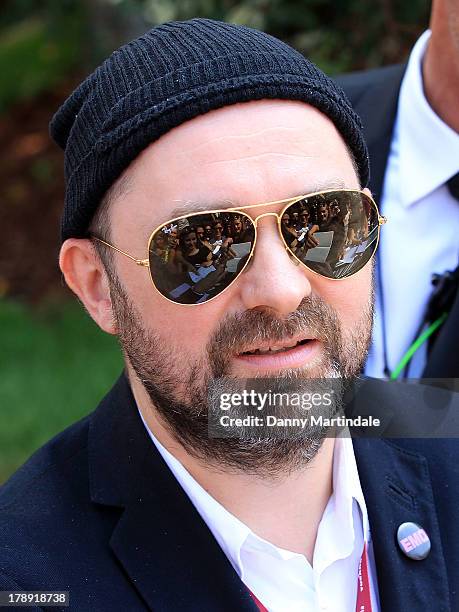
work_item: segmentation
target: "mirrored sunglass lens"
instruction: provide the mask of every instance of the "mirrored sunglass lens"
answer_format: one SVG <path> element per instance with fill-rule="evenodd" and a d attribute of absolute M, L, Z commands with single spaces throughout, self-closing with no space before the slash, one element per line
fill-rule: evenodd
<path fill-rule="evenodd" d="M 284 213 L 281 220 L 281 229 L 284 240 L 294 255 L 310 269 L 328 278 L 338 279 L 348 277 L 362 269 L 372 256 L 377 246 L 379 225 L 377 209 L 371 198 L 358 191 L 335 191 L 311 196 L 293 204 Z M 294 223 L 286 222 L 295 218 L 299 219 Z"/>
<path fill-rule="evenodd" d="M 235 280 L 245 266 L 251 253 L 255 235 L 254 226 L 249 217 L 240 213 L 222 212 L 222 213 L 190 215 L 160 227 L 151 238 L 149 250 L 150 273 L 156 288 L 167 298 L 179 304 L 194 304 L 203 303 L 218 295 Z"/>

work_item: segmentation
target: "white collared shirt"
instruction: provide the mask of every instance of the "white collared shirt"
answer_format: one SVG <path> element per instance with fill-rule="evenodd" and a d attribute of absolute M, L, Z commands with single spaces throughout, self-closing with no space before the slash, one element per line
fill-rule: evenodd
<path fill-rule="evenodd" d="M 369 561 L 368 565 L 373 612 L 379 610 L 377 588 L 367 511 L 358 475 L 351 438 L 338 438 L 335 444 L 333 467 L 333 493 L 327 505 L 319 525 L 312 566 L 303 555 L 282 549 L 258 536 L 205 491 L 174 456 L 159 443 L 144 421 L 145 426 L 155 446 L 205 522 L 241 579 L 248 588 L 270 612 L 315 612 L 319 610 L 334 612 L 355 612 L 357 589 L 358 567 L 365 539 L 369 552 Z"/>
<path fill-rule="evenodd" d="M 382 228 L 379 257 L 382 280 L 382 291 L 377 292 L 375 324 L 373 332 L 373 343 L 364 373 L 370 376 L 382 377 L 384 368 L 383 347 L 383 326 L 386 332 L 388 365 L 393 370 L 413 341 L 432 290 L 431 279 L 432 274 L 456 269 L 459 253 L 459 202 L 450 195 L 445 183 L 459 171 L 459 135 L 438 117 L 425 98 L 422 77 L 422 62 L 430 35 L 429 29 L 418 40 L 411 53 L 400 91 L 397 113 L 385 177 L 381 201 L 383 214 L 388 218 L 388 223 Z M 425 364 L 426 345 L 414 355 L 409 371 L 409 377 L 420 377 Z M 381 292 L 384 300 L 384 324 L 381 312 Z"/>

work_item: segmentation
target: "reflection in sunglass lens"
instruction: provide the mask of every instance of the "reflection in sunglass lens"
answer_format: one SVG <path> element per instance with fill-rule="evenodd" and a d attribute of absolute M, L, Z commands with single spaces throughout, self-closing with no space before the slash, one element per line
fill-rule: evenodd
<path fill-rule="evenodd" d="M 348 277 L 362 269 L 372 256 L 377 246 L 379 222 L 377 209 L 371 198 L 358 191 L 333 191 L 314 195 L 296 202 L 286 209 L 289 218 L 299 216 L 299 222 L 294 226 L 281 225 L 283 239 L 290 250 L 299 261 L 315 272 L 328 278 L 339 279 Z"/>
<path fill-rule="evenodd" d="M 179 304 L 197 304 L 204 303 L 218 295 L 236 279 L 245 267 L 252 253 L 255 239 L 255 227 L 252 219 L 243 212 L 224 212 L 216 213 L 200 213 L 183 217 L 158 228 L 152 236 L 149 245 L 149 261 L 151 278 L 157 289 L 168 299 Z M 379 233 L 379 218 L 376 206 L 370 197 L 359 191 L 336 190 L 308 196 L 290 205 L 283 211 L 280 222 L 280 228 L 283 240 L 293 255 L 309 269 L 327 278 L 336 279 L 346 278 L 359 271 L 370 260 L 377 246 Z"/>
<path fill-rule="evenodd" d="M 243 213 L 225 212 L 216 214 L 197 214 L 184 217 L 162 226 L 153 234 L 149 246 L 149 261 L 152 280 L 158 290 L 168 299 L 179 304 L 192 304 L 203 303 L 218 295 L 238 277 L 248 261 L 253 247 L 255 231 L 252 219 Z M 174 240 L 169 240 L 170 235 L 174 235 Z"/>

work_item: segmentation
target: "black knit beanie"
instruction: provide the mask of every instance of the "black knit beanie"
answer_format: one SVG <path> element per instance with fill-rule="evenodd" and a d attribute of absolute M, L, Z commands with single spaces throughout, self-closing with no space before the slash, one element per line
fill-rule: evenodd
<path fill-rule="evenodd" d="M 366 186 L 369 178 L 368 152 L 363 137 L 361 123 L 341 89 L 312 63 L 286 44 L 267 34 L 247 27 L 198 18 L 189 21 L 168 23 L 158 26 L 117 50 L 78 87 L 55 114 L 50 125 L 51 136 L 65 151 L 66 196 L 61 231 L 63 240 L 72 237 L 86 237 L 91 220 L 104 194 L 122 172 L 141 151 L 171 129 L 198 115 L 235 103 L 269 98 L 274 99 L 301 100 L 317 108 L 332 120 L 355 157 L 362 186 Z"/>

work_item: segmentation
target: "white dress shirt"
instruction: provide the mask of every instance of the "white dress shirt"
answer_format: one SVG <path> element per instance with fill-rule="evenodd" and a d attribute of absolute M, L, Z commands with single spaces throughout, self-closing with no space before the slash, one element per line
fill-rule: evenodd
<path fill-rule="evenodd" d="M 368 566 L 373 612 L 379 610 L 376 578 L 366 506 L 358 475 L 351 438 L 340 438 L 336 440 L 333 467 L 333 493 L 325 509 L 318 531 L 312 566 L 303 555 L 279 548 L 256 534 L 205 491 L 174 456 L 164 448 L 143 421 L 155 446 L 207 525 L 239 576 L 248 588 L 270 612 L 315 612 L 319 610 L 327 610 L 331 612 L 355 612 L 356 606 L 358 565 L 361 557 L 365 538 L 369 552 Z"/>
<path fill-rule="evenodd" d="M 382 227 L 379 260 L 383 287 L 377 292 L 375 324 L 373 334 L 373 343 L 365 370 L 366 375 L 384 377 L 383 333 L 385 328 L 387 342 L 388 369 L 393 370 L 413 341 L 432 290 L 431 275 L 455 269 L 458 264 L 459 248 L 459 202 L 450 195 L 445 183 L 459 171 L 459 135 L 438 117 L 425 98 L 422 77 L 422 62 L 430 35 L 429 29 L 418 40 L 411 53 L 400 91 L 397 113 L 385 177 L 381 201 L 382 212 L 388 219 L 388 223 Z M 419 377 L 426 363 L 426 345 L 414 355 L 409 371 L 409 377 Z M 381 312 L 381 293 L 384 301 L 384 318 Z"/>

